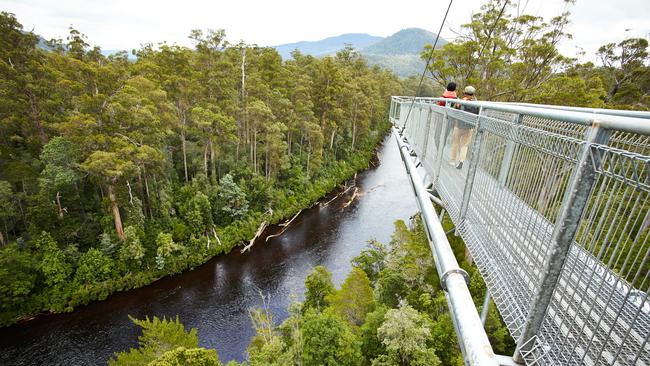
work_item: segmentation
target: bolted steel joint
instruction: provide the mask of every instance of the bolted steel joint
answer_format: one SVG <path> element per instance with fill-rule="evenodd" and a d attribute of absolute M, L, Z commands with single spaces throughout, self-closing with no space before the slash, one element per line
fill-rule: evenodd
<path fill-rule="evenodd" d="M 466 284 L 469 286 L 470 280 L 469 274 L 464 270 L 460 268 L 454 268 L 456 269 L 451 269 L 447 271 L 441 276 L 440 280 L 441 284 L 441 288 L 445 291 L 449 291 L 447 289 L 446 281 L 448 276 L 452 274 L 458 274 L 462 275 L 464 279 Z"/>

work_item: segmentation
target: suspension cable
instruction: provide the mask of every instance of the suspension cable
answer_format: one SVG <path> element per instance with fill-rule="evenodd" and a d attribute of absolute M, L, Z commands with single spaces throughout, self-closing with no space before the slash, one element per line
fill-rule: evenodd
<path fill-rule="evenodd" d="M 478 55 L 477 59 L 480 59 L 486 46 L 489 42 L 492 36 L 492 34 L 497 25 L 505 10 L 509 2 L 509 0 L 505 0 L 504 4 L 501 10 L 491 28 L 487 36 L 486 40 L 482 45 Z M 465 82 L 468 79 L 472 72 L 472 71 L 471 67 L 468 73 L 465 78 Z"/>
<path fill-rule="evenodd" d="M 419 81 L 418 87 L 416 91 L 416 95 L 414 97 L 410 106 L 407 114 L 405 123 L 400 132 L 402 134 L 406 126 L 411 112 L 416 99 L 416 98 L 420 96 L 421 87 L 425 76 L 437 45 L 443 27 L 446 21 L 448 14 L 454 0 L 450 0 L 449 4 L 441 24 L 432 48 Z"/>

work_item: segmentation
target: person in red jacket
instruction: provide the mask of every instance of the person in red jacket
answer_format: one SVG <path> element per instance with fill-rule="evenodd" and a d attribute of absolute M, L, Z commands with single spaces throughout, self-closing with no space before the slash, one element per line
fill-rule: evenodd
<path fill-rule="evenodd" d="M 445 92 L 442 94 L 441 98 L 457 99 L 456 89 L 457 87 L 456 83 L 452 82 L 449 82 L 447 86 Z M 438 102 L 438 105 L 445 107 L 445 102 L 440 101 L 442 102 Z"/>

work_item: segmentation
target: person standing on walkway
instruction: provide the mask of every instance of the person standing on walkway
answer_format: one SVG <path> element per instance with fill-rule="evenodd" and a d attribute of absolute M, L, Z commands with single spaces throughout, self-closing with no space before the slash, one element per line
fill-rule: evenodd
<path fill-rule="evenodd" d="M 457 86 L 455 82 L 449 82 L 447 86 L 445 91 L 442 95 L 441 97 L 444 98 L 454 99 L 458 99 L 456 91 Z M 437 103 L 440 106 L 445 106 L 445 102 L 442 101 Z"/>
<path fill-rule="evenodd" d="M 466 158 L 468 149 L 473 133 L 473 126 L 470 124 L 457 119 L 453 131 L 451 150 L 450 154 L 451 158 L 449 164 L 456 167 L 457 169 L 461 169 Z M 475 88 L 472 86 L 467 86 L 464 90 L 462 100 L 471 101 L 475 101 Z M 478 114 L 479 108 L 475 106 L 469 106 L 461 105 L 460 109 L 469 113 Z"/>

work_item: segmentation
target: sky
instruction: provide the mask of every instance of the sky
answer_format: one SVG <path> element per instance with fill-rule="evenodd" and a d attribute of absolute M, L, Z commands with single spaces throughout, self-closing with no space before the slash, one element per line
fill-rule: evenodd
<path fill-rule="evenodd" d="M 163 41 L 191 46 L 188 36 L 191 29 L 225 29 L 228 40 L 232 42 L 243 40 L 248 43 L 269 46 L 300 41 L 311 41 L 347 33 L 366 33 L 378 36 L 388 36 L 404 28 L 417 27 L 437 32 L 448 4 L 447 0 L 354 1 L 350 0 L 303 1 L 271 0 L 215 0 L 211 1 L 185 0 L 167 1 L 129 0 L 0 0 L 0 10 L 14 13 L 27 31 L 31 30 L 47 39 L 66 37 L 70 24 L 88 36 L 89 43 L 106 50 L 121 49 L 130 50 L 146 43 L 156 44 Z M 565 55 L 575 57 L 580 50 L 584 50 L 586 59 L 595 59 L 594 55 L 600 45 L 611 42 L 617 42 L 627 37 L 649 37 L 650 31 L 650 0 L 577 0 L 575 5 L 570 6 L 572 25 L 567 29 L 574 36 L 560 45 L 560 51 Z M 446 23 L 440 35 L 447 40 L 453 39 L 461 24 L 469 22 L 472 12 L 477 12 L 487 0 L 458 0 L 453 3 Z M 565 0 L 511 0 L 527 13 L 549 18 L 562 12 Z"/>

